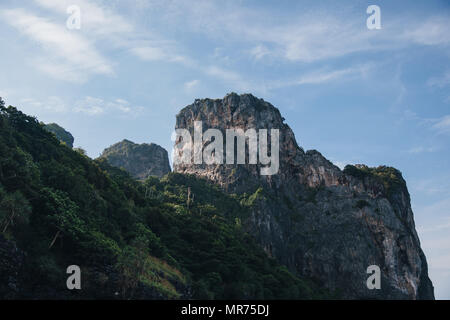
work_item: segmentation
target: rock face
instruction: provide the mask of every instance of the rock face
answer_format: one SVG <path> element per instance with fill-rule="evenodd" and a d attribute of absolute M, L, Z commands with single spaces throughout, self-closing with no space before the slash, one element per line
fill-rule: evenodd
<path fill-rule="evenodd" d="M 100 157 L 105 159 L 113 166 L 123 168 L 132 175 L 135 179 L 143 180 L 151 176 L 161 177 L 170 172 L 171 170 L 167 151 L 160 146 L 152 143 L 150 144 L 136 144 L 128 140 L 124 140 L 104 150 Z"/>
<path fill-rule="evenodd" d="M 68 147 L 73 148 L 74 138 L 71 133 L 67 131 L 56 123 L 52 123 L 44 125 L 44 129 L 54 134 L 61 142 L 65 143 Z"/>
<path fill-rule="evenodd" d="M 223 132 L 228 128 L 255 129 L 279 129 L 279 174 L 264 176 L 260 174 L 261 164 L 205 164 L 183 163 L 174 165 L 174 171 L 204 177 L 219 185 L 229 193 L 250 194 L 253 200 L 252 215 L 243 224 L 266 251 L 298 275 L 309 278 L 335 292 L 343 298 L 356 299 L 434 299 L 433 286 L 428 276 L 427 263 L 416 232 L 406 184 L 398 170 L 386 167 L 370 168 L 363 166 L 348 166 L 343 172 L 315 150 L 305 152 L 297 143 L 292 131 L 274 106 L 249 94 L 239 95 L 232 93 L 219 100 L 204 99 L 198 100 L 181 110 L 176 119 L 176 129 L 184 128 L 193 133 L 195 121 L 202 121 L 204 130 L 215 127 Z M 368 289 L 366 282 L 370 275 L 366 269 L 372 265 L 379 266 L 381 273 L 381 289 Z"/>

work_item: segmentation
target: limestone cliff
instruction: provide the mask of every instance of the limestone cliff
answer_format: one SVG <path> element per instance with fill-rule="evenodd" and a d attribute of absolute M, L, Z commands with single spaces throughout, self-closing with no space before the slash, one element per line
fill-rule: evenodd
<path fill-rule="evenodd" d="M 343 172 L 315 150 L 305 152 L 299 147 L 292 131 L 274 106 L 249 94 L 239 95 L 232 93 L 221 99 L 200 99 L 181 110 L 176 119 L 176 128 L 185 128 L 193 132 L 195 121 L 203 121 L 203 130 L 214 128 L 224 131 L 229 128 L 279 129 L 279 174 L 264 176 L 260 174 L 261 164 L 248 164 L 238 165 L 216 164 L 211 165 L 188 163 L 174 165 L 174 171 L 204 177 L 220 185 L 226 192 L 252 195 L 252 215 L 243 224 L 269 254 L 288 266 L 290 270 L 302 276 L 307 277 L 338 293 L 344 298 L 369 299 L 434 299 L 433 286 L 428 276 L 427 263 L 416 232 L 407 187 L 399 171 L 388 167 L 368 168 L 364 166 L 348 166 Z M 369 290 L 365 284 L 369 275 L 365 272 L 370 265 L 378 265 L 381 270 L 381 290 Z"/>
<path fill-rule="evenodd" d="M 141 180 L 145 179 L 150 176 L 162 177 L 163 176 L 171 171 L 167 151 L 160 146 L 152 143 L 150 144 L 137 144 L 128 140 L 124 140 L 104 150 L 100 157 L 105 159 L 113 166 L 125 169 L 128 172 L 135 178 Z"/>

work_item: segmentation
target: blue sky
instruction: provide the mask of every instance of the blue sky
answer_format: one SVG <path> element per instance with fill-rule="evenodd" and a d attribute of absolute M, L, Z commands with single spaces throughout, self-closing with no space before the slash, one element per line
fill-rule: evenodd
<path fill-rule="evenodd" d="M 198 98 L 220 98 L 232 91 L 239 93 L 249 92 L 277 106 L 293 130 L 300 145 L 306 149 L 316 149 L 340 167 L 350 163 L 364 163 L 371 166 L 390 165 L 401 170 L 408 184 L 420 239 L 428 260 L 437 298 L 450 298 L 450 2 L 446 0 L 424 1 L 264 1 L 190 1 L 168 0 L 91 1 L 85 0 L 42 0 L 16 1 L 2 0 L 0 4 L 0 37 L 2 41 L 0 61 L 0 94 L 7 102 L 45 122 L 57 122 L 75 135 L 75 145 L 84 148 L 91 157 L 97 157 L 104 148 L 125 138 L 139 143 L 155 142 L 170 150 L 176 112 Z M 381 10 L 381 30 L 369 30 L 366 26 L 367 6 L 377 4 Z M 81 30 L 70 30 L 66 28 L 67 8 L 74 4 L 81 8 Z"/>

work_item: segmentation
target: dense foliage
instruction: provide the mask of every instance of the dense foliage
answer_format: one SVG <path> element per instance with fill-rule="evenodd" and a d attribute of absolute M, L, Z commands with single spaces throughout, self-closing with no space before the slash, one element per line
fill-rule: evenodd
<path fill-rule="evenodd" d="M 68 146 L 68 147 L 73 148 L 74 136 L 73 138 L 72 134 L 67 131 L 56 123 L 49 123 L 51 124 L 44 125 L 44 129 L 54 134 L 60 141 Z"/>
<path fill-rule="evenodd" d="M 194 177 L 171 173 L 162 179 L 150 178 L 143 183 L 134 180 L 122 170 L 109 166 L 105 160 L 94 160 L 63 145 L 35 119 L 22 113 L 15 108 L 0 106 L 0 298 L 197 298 L 215 299 L 228 298 L 289 299 L 323 297 L 314 285 L 291 274 L 287 269 L 268 257 L 249 235 L 243 231 L 242 222 L 248 214 L 247 208 L 253 201 L 245 196 L 227 195 L 214 186 Z M 82 290 L 69 291 L 66 287 L 66 267 L 74 264 L 80 266 L 82 271 Z"/>

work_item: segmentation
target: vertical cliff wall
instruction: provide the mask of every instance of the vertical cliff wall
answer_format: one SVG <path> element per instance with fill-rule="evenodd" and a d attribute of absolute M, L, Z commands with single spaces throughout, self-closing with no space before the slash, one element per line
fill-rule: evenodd
<path fill-rule="evenodd" d="M 223 131 L 232 128 L 251 129 L 279 129 L 279 172 L 274 175 L 261 175 L 261 164 L 248 164 L 249 154 L 246 155 L 247 164 L 236 165 L 183 163 L 174 165 L 174 171 L 204 177 L 220 185 L 226 192 L 252 195 L 252 214 L 244 223 L 245 227 L 259 242 L 266 252 L 288 266 L 290 270 L 302 276 L 310 278 L 346 298 L 371 299 L 434 299 L 433 286 L 428 277 L 427 263 L 416 232 L 407 188 L 399 170 L 387 167 L 369 168 L 363 165 L 349 166 L 342 171 L 316 151 L 304 151 L 297 143 L 292 131 L 274 106 L 249 94 L 239 95 L 232 93 L 221 99 L 206 99 L 198 100 L 181 110 L 176 119 L 176 129 L 187 129 L 193 134 L 195 121 L 202 121 L 203 130 L 214 128 Z M 366 271 L 369 265 L 378 265 L 381 271 L 381 290 L 369 290 L 365 283 L 369 276 Z"/>

